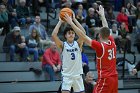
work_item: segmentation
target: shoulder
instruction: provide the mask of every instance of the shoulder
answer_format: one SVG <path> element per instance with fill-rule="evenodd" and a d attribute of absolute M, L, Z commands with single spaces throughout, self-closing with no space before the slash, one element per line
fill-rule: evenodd
<path fill-rule="evenodd" d="M 91 43 L 91 47 L 96 50 L 99 49 L 101 49 L 102 46 L 100 42 L 95 40 L 92 40 Z"/>
<path fill-rule="evenodd" d="M 92 45 L 96 45 L 97 44 L 101 45 L 101 43 L 100 42 L 96 40 L 92 40 L 91 43 Z"/>
<path fill-rule="evenodd" d="M 45 29 L 45 26 L 42 24 L 40 24 L 41 27 Z"/>
<path fill-rule="evenodd" d="M 50 48 L 47 48 L 44 53 L 47 54 L 49 51 L 50 53 Z"/>
<path fill-rule="evenodd" d="M 113 36 L 110 35 L 108 39 L 113 42 L 114 42 L 114 40 Z"/>
<path fill-rule="evenodd" d="M 34 29 L 32 28 L 35 27 L 35 24 L 33 24 L 29 26 L 29 30 L 30 30 Z"/>

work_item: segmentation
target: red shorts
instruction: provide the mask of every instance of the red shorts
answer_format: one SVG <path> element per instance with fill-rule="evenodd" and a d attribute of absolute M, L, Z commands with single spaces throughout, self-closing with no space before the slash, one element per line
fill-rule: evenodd
<path fill-rule="evenodd" d="M 112 76 L 110 77 L 98 79 L 97 83 L 94 88 L 93 93 L 118 93 L 118 76 Z"/>

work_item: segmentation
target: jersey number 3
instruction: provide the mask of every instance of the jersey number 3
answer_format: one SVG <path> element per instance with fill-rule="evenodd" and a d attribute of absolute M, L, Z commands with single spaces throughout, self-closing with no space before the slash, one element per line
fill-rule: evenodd
<path fill-rule="evenodd" d="M 115 58 L 114 52 L 114 48 L 110 49 L 108 51 L 109 54 L 108 59 L 111 60 L 114 58 Z"/>
<path fill-rule="evenodd" d="M 73 53 L 71 53 L 71 60 L 75 60 L 75 54 Z"/>

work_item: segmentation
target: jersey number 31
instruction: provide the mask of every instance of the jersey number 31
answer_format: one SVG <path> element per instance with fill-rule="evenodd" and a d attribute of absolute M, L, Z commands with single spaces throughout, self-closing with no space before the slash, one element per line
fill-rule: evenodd
<path fill-rule="evenodd" d="M 115 58 L 114 52 L 114 48 L 110 49 L 108 51 L 109 54 L 108 59 L 111 60 L 114 58 Z"/>

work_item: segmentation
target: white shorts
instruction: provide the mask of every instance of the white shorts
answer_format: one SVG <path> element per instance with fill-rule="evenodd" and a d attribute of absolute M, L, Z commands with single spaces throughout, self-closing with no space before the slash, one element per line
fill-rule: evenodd
<path fill-rule="evenodd" d="M 63 77 L 62 84 L 62 89 L 60 90 L 65 91 L 70 91 L 72 86 L 72 89 L 73 87 L 74 92 L 82 92 L 86 89 L 84 89 L 84 85 L 82 75 L 78 75 L 80 76 L 70 77 Z"/>

